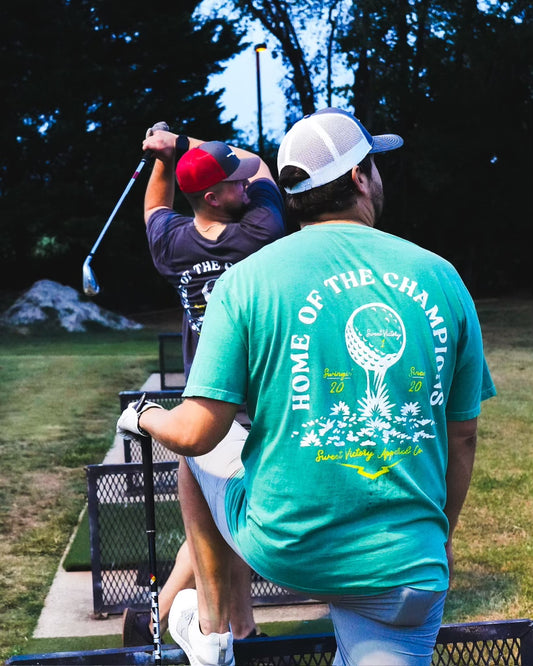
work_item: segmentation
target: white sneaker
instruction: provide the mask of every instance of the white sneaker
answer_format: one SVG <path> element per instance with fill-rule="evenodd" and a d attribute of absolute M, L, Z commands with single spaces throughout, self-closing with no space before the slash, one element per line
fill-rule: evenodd
<path fill-rule="evenodd" d="M 236 666 L 233 652 L 233 637 L 231 631 L 223 634 L 213 633 L 206 635 L 202 634 L 199 624 L 197 595 L 196 590 L 187 589 L 179 592 L 174 599 L 169 613 L 168 624 L 168 629 L 175 642 L 183 649 L 189 660 L 191 666 Z"/>

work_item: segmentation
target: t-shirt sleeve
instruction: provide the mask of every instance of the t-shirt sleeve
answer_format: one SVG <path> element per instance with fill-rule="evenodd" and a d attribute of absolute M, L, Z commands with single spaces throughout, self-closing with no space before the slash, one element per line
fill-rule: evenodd
<path fill-rule="evenodd" d="M 162 208 L 154 212 L 147 221 L 146 232 L 150 251 L 157 267 L 158 264 L 165 265 L 173 260 L 175 256 L 175 245 L 181 241 L 181 231 L 186 223 L 192 218 L 185 217 L 175 213 L 172 209 Z"/>
<path fill-rule="evenodd" d="M 244 233 L 248 233 L 256 238 L 271 241 L 281 237 L 285 234 L 284 207 L 281 195 L 277 187 L 267 179 L 259 179 L 249 186 L 247 192 L 251 202 L 249 209 L 241 219 L 240 224 L 241 229 Z"/>
<path fill-rule="evenodd" d="M 225 294 L 225 274 L 217 282 L 209 300 L 195 357 L 183 396 L 189 397 L 205 397 L 242 405 L 246 398 L 247 376 L 247 342 L 236 313 L 229 306 Z"/>
<path fill-rule="evenodd" d="M 495 395 L 496 390 L 483 351 L 482 333 L 474 306 L 469 297 L 465 296 L 463 301 L 466 305 L 465 309 L 466 315 L 460 335 L 457 351 L 456 365 L 446 410 L 447 421 L 463 421 L 477 417 L 481 409 L 481 402 Z"/>

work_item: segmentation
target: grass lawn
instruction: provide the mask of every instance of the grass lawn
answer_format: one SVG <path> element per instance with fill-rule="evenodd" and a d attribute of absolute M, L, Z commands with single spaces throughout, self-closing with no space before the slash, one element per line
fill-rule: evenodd
<path fill-rule="evenodd" d="M 66 639 L 35 641 L 31 637 L 58 563 L 87 498 L 84 465 L 101 462 L 112 441 L 119 408 L 118 391 L 138 388 L 157 367 L 157 333 L 178 328 L 154 317 L 150 326 L 138 332 L 16 336 L 0 335 L 0 364 L 3 388 L 0 400 L 0 452 L 2 463 L 0 478 L 0 630 L 0 659 L 20 653 L 85 649 L 76 638 L 76 647 Z M 485 336 L 486 353 L 499 396 L 484 404 L 480 424 L 480 435 L 474 476 L 455 541 L 455 576 L 445 612 L 445 622 L 533 617 L 533 403 L 533 301 L 486 300 L 477 304 Z M 121 638 L 113 637 L 107 646 L 116 648 Z"/>
<path fill-rule="evenodd" d="M 478 449 L 472 484 L 462 513 L 455 543 L 455 575 L 445 614 L 445 621 L 463 621 L 475 619 L 533 618 L 533 320 L 533 301 L 517 302 L 485 301 L 478 306 L 484 333 L 486 355 L 498 392 L 498 396 L 484 403 L 479 423 Z"/>
<path fill-rule="evenodd" d="M 0 455 L 2 460 L 0 481 L 0 660 L 25 651 L 60 559 L 86 500 L 85 465 L 101 462 L 112 442 L 119 409 L 118 392 L 125 389 L 138 389 L 158 364 L 158 328 L 125 333 L 111 332 L 46 336 L 43 332 L 29 336 L 0 335 L 0 370 L 2 378 L 2 393 L 0 399 Z"/>

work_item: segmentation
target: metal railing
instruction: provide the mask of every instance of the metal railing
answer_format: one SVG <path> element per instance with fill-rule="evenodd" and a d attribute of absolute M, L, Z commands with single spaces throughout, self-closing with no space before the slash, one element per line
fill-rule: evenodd
<path fill-rule="evenodd" d="M 440 628 L 431 666 L 531 666 L 533 662 L 533 622 L 528 619 L 517 620 L 447 625 Z M 236 666 L 331 666 L 335 654 L 336 646 L 334 635 L 330 633 L 310 635 L 285 636 L 238 641 L 234 643 Z M 24 665 L 29 666 L 128 666 L 154 663 L 150 647 L 140 647 L 91 651 L 17 656 L 7 660 L 6 666 Z M 187 660 L 182 650 L 174 645 L 162 645 L 162 664 L 188 664 Z"/>

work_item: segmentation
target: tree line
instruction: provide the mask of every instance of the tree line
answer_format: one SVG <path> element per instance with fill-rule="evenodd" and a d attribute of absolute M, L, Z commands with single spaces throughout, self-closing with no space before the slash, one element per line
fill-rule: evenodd
<path fill-rule="evenodd" d="M 210 75 L 222 72 L 225 62 L 248 46 L 247 31 L 251 18 L 262 23 L 266 38 L 275 45 L 285 64 L 286 126 L 321 106 L 334 103 L 355 113 L 375 133 L 394 130 L 405 138 L 405 147 L 380 162 L 387 202 L 381 227 L 438 252 L 455 264 L 475 296 L 531 293 L 529 228 L 533 219 L 529 190 L 532 180 L 533 23 L 529 3 L 464 0 L 400 0 L 394 3 L 375 0 L 233 0 L 206 12 L 197 0 L 119 3 L 115 0 L 57 0 L 39 5 L 23 0 L 5 7 L 1 48 L 3 62 L 0 185 L 3 291 L 17 292 L 43 277 L 81 288 L 81 266 L 140 158 L 140 145 L 147 127 L 163 119 L 174 129 L 196 136 L 244 143 L 231 122 L 221 122 L 221 92 L 206 92 Z M 92 263 L 103 289 L 96 302 L 127 312 L 178 303 L 172 291 L 156 273 L 147 250 L 142 219 L 142 201 L 146 179 L 144 172 L 120 211 Z M 267 142 L 264 158 L 275 168 L 276 145 Z"/>

